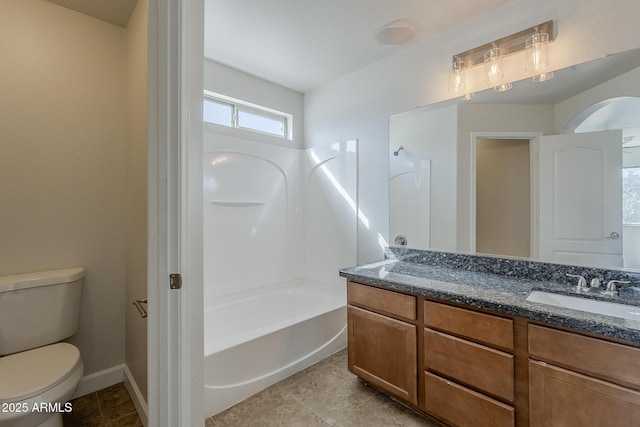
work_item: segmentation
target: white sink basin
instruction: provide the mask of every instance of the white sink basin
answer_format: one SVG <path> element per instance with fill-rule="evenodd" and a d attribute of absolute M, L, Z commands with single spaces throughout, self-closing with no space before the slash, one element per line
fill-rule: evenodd
<path fill-rule="evenodd" d="M 568 308 L 582 311 L 632 320 L 640 320 L 640 307 L 598 300 L 590 299 L 540 291 L 532 291 L 526 299 L 526 301 L 551 305 L 559 307 Z"/>

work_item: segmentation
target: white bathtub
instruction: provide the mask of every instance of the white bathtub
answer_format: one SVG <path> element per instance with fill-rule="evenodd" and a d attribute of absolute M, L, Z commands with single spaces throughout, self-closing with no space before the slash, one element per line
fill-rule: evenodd
<path fill-rule="evenodd" d="M 205 345 L 205 416 L 209 417 L 226 409 L 271 385 L 305 368 L 346 347 L 346 292 L 344 288 L 305 280 L 298 280 L 257 289 L 208 301 L 205 305 L 204 321 Z"/>

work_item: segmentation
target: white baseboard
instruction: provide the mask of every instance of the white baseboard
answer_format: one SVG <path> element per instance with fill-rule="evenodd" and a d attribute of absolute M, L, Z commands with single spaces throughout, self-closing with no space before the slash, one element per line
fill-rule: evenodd
<path fill-rule="evenodd" d="M 136 410 L 144 426 L 147 427 L 148 425 L 148 406 L 134 378 L 129 369 L 125 364 L 124 367 L 125 380 L 124 383 L 127 389 L 136 408 Z"/>
<path fill-rule="evenodd" d="M 82 378 L 76 391 L 72 398 L 73 399 L 83 396 L 122 382 L 124 381 L 124 363 L 101 371 L 86 375 Z"/>
<path fill-rule="evenodd" d="M 148 406 L 139 388 L 126 364 L 121 364 L 108 369 L 87 375 L 82 378 L 76 391 L 71 399 L 75 399 L 89 394 L 116 384 L 124 382 L 140 418 L 144 425 L 148 426 Z"/>

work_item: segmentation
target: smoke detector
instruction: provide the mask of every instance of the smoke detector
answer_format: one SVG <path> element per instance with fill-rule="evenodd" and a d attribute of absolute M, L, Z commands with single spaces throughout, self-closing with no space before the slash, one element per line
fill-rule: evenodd
<path fill-rule="evenodd" d="M 401 19 L 392 22 L 382 27 L 375 31 L 374 36 L 379 43 L 383 45 L 398 45 L 405 44 L 415 36 L 415 29 L 406 21 Z"/>

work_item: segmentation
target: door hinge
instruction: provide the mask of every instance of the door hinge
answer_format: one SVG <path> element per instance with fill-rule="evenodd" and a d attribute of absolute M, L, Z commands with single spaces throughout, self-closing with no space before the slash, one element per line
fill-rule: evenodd
<path fill-rule="evenodd" d="M 181 289 L 182 285 L 182 280 L 181 275 L 177 273 L 172 273 L 174 274 L 170 274 L 170 282 L 169 280 L 170 285 L 170 289 Z"/>

